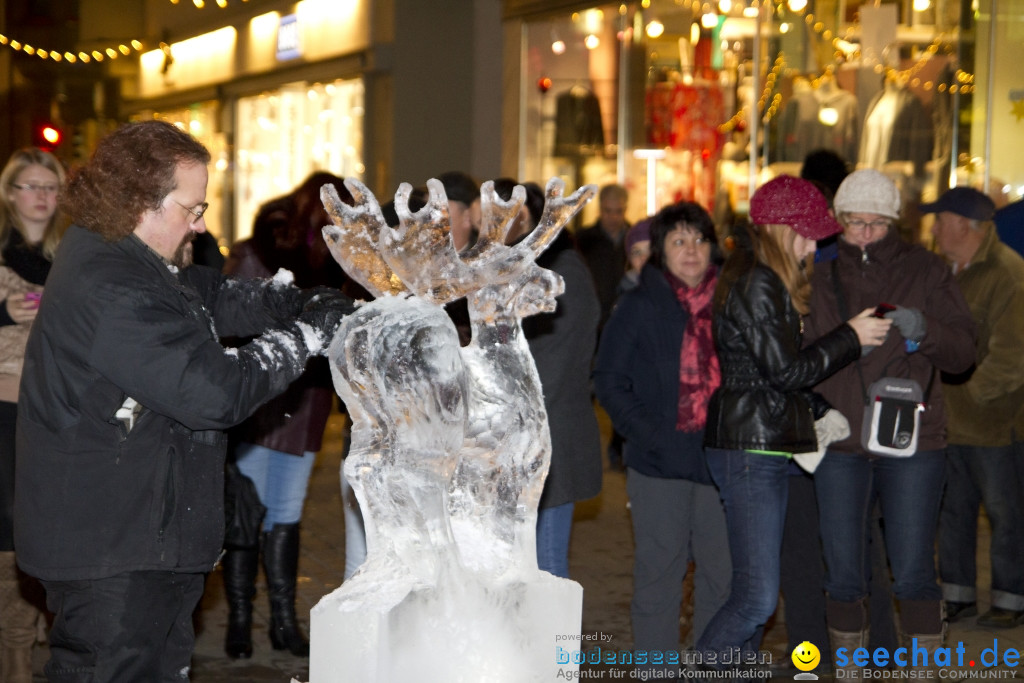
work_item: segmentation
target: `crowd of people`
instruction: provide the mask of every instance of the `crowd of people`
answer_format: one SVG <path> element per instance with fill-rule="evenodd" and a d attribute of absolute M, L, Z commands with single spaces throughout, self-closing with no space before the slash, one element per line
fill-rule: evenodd
<path fill-rule="evenodd" d="M 803 177 L 780 176 L 762 185 L 750 199 L 749 220 L 723 229 L 700 204 L 683 200 L 629 225 L 627 188 L 616 183 L 600 189 L 597 223 L 562 233 L 538 260 L 566 283 L 556 311 L 524 320 L 523 329 L 542 382 L 552 438 L 551 466 L 537 516 L 538 567 L 567 579 L 574 506 L 602 490 L 601 442 L 594 400 L 614 427 L 608 454 L 624 469 L 634 543 L 632 626 L 636 651 L 755 652 L 782 591 L 792 646 L 806 639 L 849 648 L 914 640 L 929 653 L 941 646 L 947 622 L 977 614 L 976 528 L 982 505 L 993 527 L 991 608 L 978 623 L 1000 629 L 1024 624 L 1024 504 L 1022 500 L 1024 259 L 1000 241 L 991 198 L 961 186 L 916 209 L 934 216 L 935 252 L 900 236 L 903 199 L 891 178 L 869 168 L 850 172 L 834 154 L 817 152 Z M 230 616 L 223 648 L 231 659 L 253 656 L 253 601 L 262 564 L 270 605 L 270 646 L 307 657 L 310 645 L 295 608 L 302 514 L 310 475 L 331 411 L 341 410 L 323 354 L 339 321 L 367 296 L 328 255 L 319 231 L 329 220 L 318 195 L 325 183 L 352 202 L 341 178 L 317 171 L 285 196 L 268 199 L 253 218 L 252 237 L 231 246 L 225 264 L 204 265 L 192 241 L 205 232 L 208 150 L 171 124 L 149 121 L 125 125 L 103 139 L 88 162 L 69 172 L 48 152 L 16 151 L 0 174 L 0 459 L 0 655 L 3 682 L 31 682 L 31 649 L 41 628 L 49 629 L 49 680 L 178 680 L 187 675 L 195 637 L 191 620 L 209 574 L 220 561 Z M 472 249 L 481 230 L 480 185 L 465 172 L 442 173 L 455 250 Z M 494 190 L 506 202 L 522 184 L 527 198 L 505 237 L 509 245 L 524 239 L 540 223 L 545 191 L 535 183 L 498 178 Z M 346 500 L 346 579 L 358 570 L 366 551 L 357 505 Z M 684 582 L 693 567 L 693 617 L 684 643 L 680 628 Z M 463 345 L 471 342 L 464 301 L 446 307 Z M 912 398 L 881 398 L 885 384 L 901 386 Z M 424 206 L 425 191 L 412 192 L 409 209 Z M 384 218 L 394 226 L 400 217 L 386 204 Z"/>

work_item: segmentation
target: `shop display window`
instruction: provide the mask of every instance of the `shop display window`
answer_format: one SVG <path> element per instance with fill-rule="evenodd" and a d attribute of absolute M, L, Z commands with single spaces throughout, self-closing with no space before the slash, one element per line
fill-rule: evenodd
<path fill-rule="evenodd" d="M 290 83 L 276 90 L 238 99 L 236 120 L 235 217 L 235 240 L 250 236 L 252 219 L 260 205 L 268 200 L 288 193 L 302 182 L 312 171 L 323 170 L 341 177 L 363 178 L 363 143 L 364 89 L 360 78 L 322 83 Z"/>
<path fill-rule="evenodd" d="M 821 148 L 836 152 L 854 168 L 874 167 L 891 176 L 902 190 L 910 237 L 918 237 L 917 203 L 931 200 L 949 186 L 968 183 L 989 192 L 1000 206 L 1024 195 L 1024 160 L 1008 146 L 991 141 L 996 130 L 1004 139 L 1024 135 L 1024 89 L 1013 87 L 1012 66 L 990 56 L 992 50 L 1024 58 L 1024 45 L 986 15 L 986 0 L 970 6 L 951 0 L 858 1 L 854 0 L 722 0 L 712 3 L 689 0 L 648 0 L 551 13 L 550 17 L 523 21 L 520 177 L 533 181 L 560 175 L 569 184 L 621 182 L 631 191 L 627 217 L 633 222 L 680 198 L 702 203 L 723 223 L 746 212 L 750 191 L 778 173 L 798 174 L 807 153 Z M 1021 16 L 1024 0 L 999 5 L 999 15 Z M 589 205 L 583 221 L 592 220 L 597 208 Z"/>

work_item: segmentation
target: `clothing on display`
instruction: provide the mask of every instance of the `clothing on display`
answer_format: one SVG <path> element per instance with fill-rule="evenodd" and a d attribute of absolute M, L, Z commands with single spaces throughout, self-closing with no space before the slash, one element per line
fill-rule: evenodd
<path fill-rule="evenodd" d="M 891 81 L 869 103 L 863 127 L 858 162 L 865 167 L 880 169 L 884 164 L 894 161 L 913 161 L 915 175 L 922 175 L 925 163 L 931 158 L 933 143 L 933 129 L 932 120 L 921 101 L 909 90 Z"/>
<path fill-rule="evenodd" d="M 859 121 L 857 96 L 839 87 L 831 75 L 822 76 L 819 87 L 813 88 L 802 78 L 794 82 L 794 92 L 780 115 L 776 140 L 776 161 L 801 162 L 811 150 L 826 149 L 836 152 L 846 160 L 857 159 L 859 141 L 858 126 Z"/>
<path fill-rule="evenodd" d="M 604 140 L 602 117 L 598 99 L 594 93 L 582 86 L 576 85 L 558 95 L 556 102 L 556 122 L 554 156 L 575 156 L 586 152 L 595 153 L 603 150 Z"/>

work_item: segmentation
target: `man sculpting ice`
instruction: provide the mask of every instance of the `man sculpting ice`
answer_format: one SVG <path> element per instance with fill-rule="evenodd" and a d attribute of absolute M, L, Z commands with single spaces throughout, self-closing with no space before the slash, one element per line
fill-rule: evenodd
<path fill-rule="evenodd" d="M 302 291 L 278 279 L 234 281 L 207 267 L 187 266 L 187 247 L 194 234 L 205 231 L 208 151 L 191 136 L 166 122 L 150 121 L 124 126 L 103 140 L 88 163 L 72 175 L 64 202 L 73 222 L 57 254 L 27 350 L 19 406 L 15 518 L 15 541 L 21 568 L 42 580 L 54 619 L 47 680 L 74 681 L 187 681 L 194 640 L 191 616 L 221 549 L 224 525 L 223 496 L 224 429 L 236 424 L 299 377 L 310 355 L 322 353 L 343 316 L 352 310 L 351 301 L 332 290 Z M 243 347 L 226 350 L 217 337 L 262 335 Z"/>

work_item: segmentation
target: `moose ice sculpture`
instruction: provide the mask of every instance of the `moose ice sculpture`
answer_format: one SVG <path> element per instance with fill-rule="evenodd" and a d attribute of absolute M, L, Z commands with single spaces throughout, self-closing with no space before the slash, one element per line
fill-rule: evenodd
<path fill-rule="evenodd" d="M 394 199 L 401 226 L 388 228 L 373 195 L 358 181 L 346 180 L 355 205 L 343 204 L 332 186 L 324 186 L 321 197 L 334 224 L 323 229 L 327 244 L 341 267 L 376 297 L 341 324 L 328 351 L 335 385 L 353 417 L 352 447 L 343 467 L 361 505 L 366 526 L 367 560 L 358 573 L 311 610 L 311 683 L 416 681 L 454 683 L 550 681 L 574 667 L 557 659 L 558 644 L 580 632 L 583 593 L 580 585 L 537 570 L 535 539 L 537 507 L 550 460 L 550 438 L 540 382 L 521 328 L 521 318 L 552 309 L 564 286 L 559 276 L 536 265 L 535 260 L 595 192 L 594 186 L 586 186 L 564 198 L 562 181 L 553 178 L 547 185 L 544 213 L 536 229 L 516 246 L 504 245 L 505 234 L 524 203 L 525 191 L 518 185 L 507 203 L 498 197 L 489 181 L 482 186 L 481 206 L 484 226 L 477 244 L 459 255 L 450 237 L 447 199 L 438 180 L 428 181 L 429 202 L 415 214 L 408 209 L 411 187 L 403 183 Z M 460 348 L 456 331 L 441 305 L 464 296 L 468 299 L 473 338 L 468 347 Z"/>

